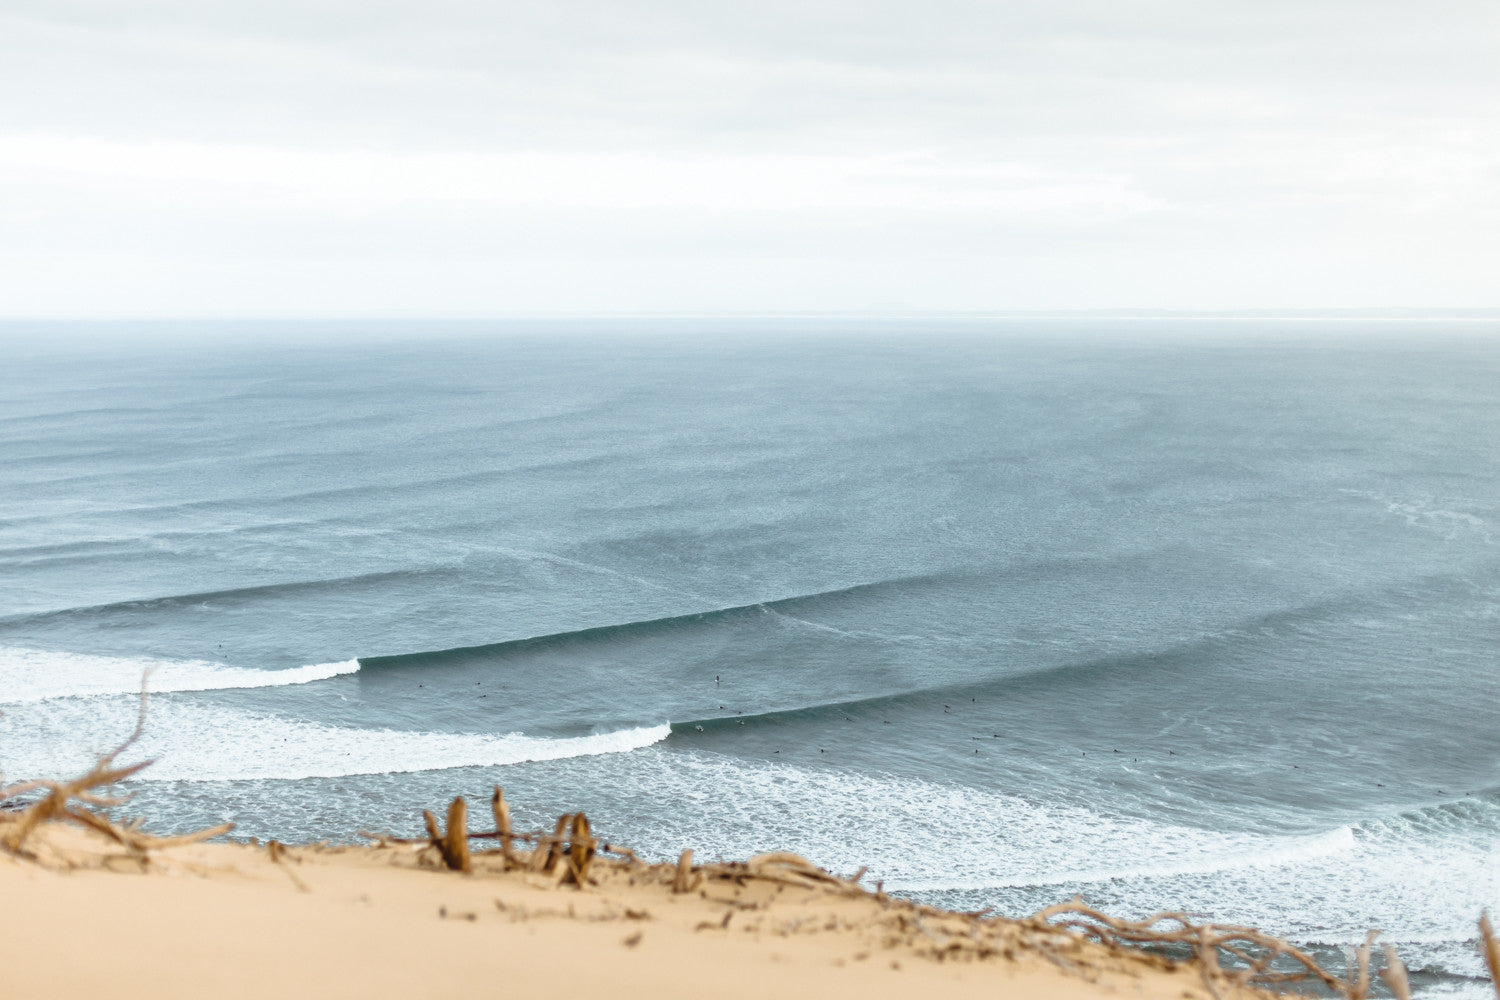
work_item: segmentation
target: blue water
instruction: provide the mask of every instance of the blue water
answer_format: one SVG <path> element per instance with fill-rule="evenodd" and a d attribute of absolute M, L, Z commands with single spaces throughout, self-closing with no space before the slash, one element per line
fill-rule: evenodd
<path fill-rule="evenodd" d="M 1124 916 L 1177 907 L 1286 934 L 1331 955 L 1374 925 L 1399 946 L 1430 993 L 1474 992 L 1481 968 L 1471 942 L 1480 908 L 1500 906 L 1500 323 L 1155 320 L 652 322 L 460 324 L 8 324 L 0 339 L 0 767 L 12 779 L 76 769 L 130 729 L 143 666 L 154 665 L 146 753 L 157 757 L 131 807 L 165 831 L 233 819 L 241 836 L 347 839 L 362 827 L 415 833 L 420 810 L 503 783 L 526 823 L 583 807 L 605 837 L 663 857 L 789 849 L 944 905 L 1022 913 L 1078 893 Z"/>

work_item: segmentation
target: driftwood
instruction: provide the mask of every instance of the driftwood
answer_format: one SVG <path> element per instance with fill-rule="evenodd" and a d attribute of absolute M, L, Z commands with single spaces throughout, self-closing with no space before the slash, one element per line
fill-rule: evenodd
<path fill-rule="evenodd" d="M 1184 912 L 1165 912 L 1137 921 L 1112 918 L 1075 900 L 1045 908 L 1023 923 L 1033 928 L 1067 930 L 1114 948 L 1144 950 L 1159 954 L 1176 949 L 1188 952 L 1201 970 L 1210 993 L 1220 997 L 1220 986 L 1278 987 L 1295 983 L 1316 982 L 1334 994 L 1352 1000 L 1367 1000 L 1372 980 L 1371 952 L 1379 931 L 1370 931 L 1362 945 L 1357 949 L 1346 978 L 1338 976 L 1319 965 L 1311 955 L 1288 942 L 1252 927 L 1209 924 L 1195 925 Z M 1385 967 L 1378 973 L 1398 1000 L 1410 1000 L 1410 988 L 1405 967 L 1393 946 L 1384 947 Z M 1500 962 L 1500 949 L 1496 950 L 1496 960 Z"/>
<path fill-rule="evenodd" d="M 1349 982 L 1346 986 L 1350 1000 L 1363 1000 L 1367 997 L 1371 981 L 1370 970 L 1371 949 L 1375 940 L 1379 935 L 1379 931 L 1371 930 L 1357 951 L 1355 969 L 1351 971 Z"/>
<path fill-rule="evenodd" d="M 466 801 L 461 797 L 456 797 L 450 804 L 447 813 L 447 829 L 446 833 L 439 828 L 436 818 L 430 811 L 423 810 L 424 824 L 428 834 L 428 843 L 438 851 L 446 867 L 454 871 L 470 872 L 472 867 L 468 845 Z"/>
<path fill-rule="evenodd" d="M 778 852 L 757 855 L 744 862 L 693 863 L 693 850 L 684 850 L 675 863 L 648 864 L 627 847 L 595 841 L 583 813 L 562 814 L 550 834 L 514 832 L 502 791 L 497 785 L 491 800 L 496 831 L 465 833 L 452 821 L 461 798 L 450 807 L 448 834 L 438 831 L 435 817 L 424 811 L 429 844 L 442 848 L 461 839 L 497 839 L 500 847 L 480 854 L 500 857 L 503 867 L 550 874 L 557 884 L 589 884 L 589 865 L 599 851 L 620 856 L 633 878 L 642 873 L 670 883 L 672 893 L 692 892 L 707 878 L 745 883 L 754 879 L 815 891 L 869 896 L 885 907 L 897 935 L 923 942 L 932 958 L 1013 956 L 1022 950 L 1040 955 L 1072 974 L 1085 974 L 1076 950 L 1088 939 L 1117 952 L 1144 955 L 1171 967 L 1185 961 L 1199 970 L 1209 994 L 1220 999 L 1236 989 L 1310 983 L 1346 1000 L 1367 1000 L 1376 974 L 1398 1000 L 1411 1000 L 1406 967 L 1391 944 L 1383 947 L 1384 967 L 1375 973 L 1371 956 L 1378 932 L 1372 931 L 1354 952 L 1345 977 L 1323 968 L 1309 953 L 1286 941 L 1252 927 L 1196 923 L 1184 912 L 1164 912 L 1136 921 L 1114 918 L 1075 900 L 1046 908 L 1023 920 L 1004 920 L 985 916 L 990 912 L 952 913 L 884 894 L 878 882 L 873 892 L 859 884 L 866 868 L 845 879 L 795 854 Z M 1500 984 L 1500 945 L 1486 913 L 1480 918 L 1481 952 L 1494 980 Z M 364 833 L 382 844 L 415 844 L 424 842 Z M 511 845 L 516 841 L 533 844 L 529 857 L 518 856 Z"/>
<path fill-rule="evenodd" d="M 533 853 L 529 869 L 536 872 L 550 872 L 563 850 L 564 836 L 572 818 L 572 814 L 564 814 L 558 818 L 551 838 L 539 842 Z"/>
<path fill-rule="evenodd" d="M 306 893 L 311 891 L 308 885 L 293 872 L 286 862 L 290 861 L 299 861 L 279 841 L 272 839 L 266 843 L 266 849 L 269 860 L 280 868 L 289 878 L 298 891 Z"/>
<path fill-rule="evenodd" d="M 571 841 L 566 857 L 567 867 L 566 878 L 562 881 L 582 885 L 587 883 L 588 871 L 596 854 L 597 842 L 592 838 L 590 825 L 584 813 L 580 811 L 573 815 L 570 834 Z"/>
<path fill-rule="evenodd" d="M 495 785 L 491 802 L 493 816 L 496 826 L 496 837 L 499 842 L 501 853 L 507 865 L 514 860 L 513 840 L 509 810 L 504 798 L 501 786 Z"/>
<path fill-rule="evenodd" d="M 1411 1000 L 1411 993 L 1406 968 L 1393 945 L 1386 944 L 1384 948 L 1386 961 L 1386 967 L 1379 973 L 1397 1000 Z"/>
<path fill-rule="evenodd" d="M 1481 937 L 1480 949 L 1498 997 L 1500 997 L 1500 940 L 1497 939 L 1486 910 L 1482 912 L 1478 924 Z"/>
<path fill-rule="evenodd" d="M 471 865 L 466 832 L 467 808 L 465 800 L 461 797 L 456 797 L 450 804 L 447 814 L 447 832 L 436 840 L 436 844 L 447 867 L 453 870 L 464 872 L 471 872 Z"/>
<path fill-rule="evenodd" d="M 49 822 L 66 822 L 98 832 L 124 848 L 130 855 L 144 861 L 150 851 L 193 843 L 226 833 L 234 827 L 232 823 L 173 837 L 156 837 L 140 832 L 139 821 L 115 822 L 96 810 L 113 808 L 128 801 L 129 796 L 115 797 L 98 794 L 100 790 L 109 788 L 149 767 L 155 761 L 149 760 L 116 767 L 118 757 L 137 742 L 143 733 L 147 714 L 147 671 L 143 678 L 137 722 L 131 734 L 111 751 L 99 757 L 86 773 L 70 781 L 36 780 L 5 786 L 0 782 L 0 851 L 33 860 L 37 856 L 27 848 L 27 841 L 39 826 Z M 40 798 L 23 805 L 19 798 L 39 791 L 47 793 Z"/>
<path fill-rule="evenodd" d="M 692 863 L 693 853 L 692 849 L 686 849 L 681 854 L 677 863 L 672 884 L 672 892 L 681 894 L 691 891 L 697 884 Z"/>
<path fill-rule="evenodd" d="M 486 856 L 500 855 L 502 869 L 518 868 L 535 873 L 551 875 L 557 884 L 588 885 L 590 867 L 601 846 L 593 837 L 588 819 L 583 812 L 560 815 L 552 835 L 517 833 L 510 828 L 509 812 L 500 787 L 496 786 L 490 802 L 498 828 L 492 832 L 470 832 L 466 830 L 467 806 L 463 797 L 454 798 L 448 809 L 446 833 L 439 827 L 436 817 L 425 809 L 422 814 L 427 834 L 425 839 L 400 838 L 361 831 L 359 835 L 376 841 L 380 846 L 425 844 L 437 850 L 446 868 L 469 873 L 474 868 L 468 841 L 472 839 L 496 839 L 500 845 L 497 850 L 478 852 Z M 529 857 L 521 858 L 514 849 L 513 842 L 519 840 L 535 843 Z"/>
<path fill-rule="evenodd" d="M 633 868 L 647 868 L 651 867 L 648 863 L 642 860 L 631 848 L 605 843 L 599 845 L 599 851 L 618 855 L 626 859 L 627 863 Z"/>
<path fill-rule="evenodd" d="M 870 892 L 857 883 L 867 870 L 862 868 L 851 878 L 841 878 L 815 865 L 801 856 L 785 852 L 774 852 L 755 856 L 744 862 L 718 862 L 702 866 L 697 870 L 706 878 L 733 880 L 740 883 L 753 879 L 806 889 L 843 892 L 855 895 L 866 895 Z"/>
<path fill-rule="evenodd" d="M 1357 972 L 1347 981 L 1322 968 L 1309 954 L 1285 941 L 1254 928 L 1236 926 L 1194 925 L 1185 913 L 1163 912 L 1139 921 L 1112 918 L 1075 900 L 1043 909 L 1027 921 L 1032 927 L 1070 930 L 1110 946 L 1158 951 L 1175 947 L 1189 951 L 1203 971 L 1207 985 L 1217 984 L 1271 986 L 1314 979 L 1336 993 L 1353 998 L 1363 996 Z M 1231 972 L 1221 966 L 1221 954 L 1240 967 Z M 1278 960 L 1293 967 L 1284 972 L 1272 967 Z M 1369 940 L 1363 950 L 1367 969 Z M 1362 988 L 1368 989 L 1367 974 Z"/>

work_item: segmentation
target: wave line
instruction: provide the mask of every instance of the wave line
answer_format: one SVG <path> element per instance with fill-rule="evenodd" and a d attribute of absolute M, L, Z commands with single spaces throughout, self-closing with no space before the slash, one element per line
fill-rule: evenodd
<path fill-rule="evenodd" d="M 281 669 L 256 669 L 200 660 L 183 661 L 135 657 L 114 657 L 0 646 L 0 704 L 24 704 L 73 697 L 137 694 L 141 689 L 143 672 L 149 671 L 147 690 L 154 693 L 260 688 L 304 684 L 355 673 L 360 669 L 358 659 Z"/>

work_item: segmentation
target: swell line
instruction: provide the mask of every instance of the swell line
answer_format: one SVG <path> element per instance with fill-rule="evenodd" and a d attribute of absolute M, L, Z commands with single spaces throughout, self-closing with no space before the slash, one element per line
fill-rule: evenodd
<path fill-rule="evenodd" d="M 1321 602 L 1270 612 L 1241 622 L 1203 638 L 1167 645 L 1159 648 L 1022 670 L 980 680 L 905 689 L 854 699 L 783 708 L 745 715 L 707 717 L 672 724 L 673 735 L 689 735 L 770 724 L 817 722 L 849 714 L 938 700 L 994 696 L 1023 689 L 1080 683 L 1123 672 L 1140 678 L 1146 671 L 1173 671 L 1194 665 L 1221 643 L 1242 638 L 1245 632 L 1262 632 L 1330 617 L 1342 608 L 1345 602 Z"/>
<path fill-rule="evenodd" d="M 500 654 L 533 650 L 557 644 L 597 641 L 613 637 L 713 624 L 758 612 L 833 632 L 838 630 L 800 619 L 786 611 L 808 601 L 862 594 L 917 583 L 934 583 L 952 577 L 942 574 L 921 574 L 847 586 L 812 593 L 675 615 L 595 626 L 493 643 L 454 647 L 438 650 L 360 657 L 363 668 L 397 667 L 483 654 Z"/>
<path fill-rule="evenodd" d="M 387 484 L 376 483 L 297 492 L 269 498 L 225 497 L 166 504 L 145 504 L 86 512 L 89 517 L 150 514 L 157 515 L 212 511 L 240 512 L 247 508 L 367 497 L 373 489 L 387 495 L 408 495 L 419 492 L 504 481 L 506 477 L 537 472 L 575 470 L 608 461 L 610 456 L 599 454 L 581 457 L 525 463 L 500 469 L 488 469 Z M 8 519 L 10 525 L 45 523 L 53 519 L 52 513 L 23 515 Z M 77 476 L 37 481 L 38 485 L 62 485 Z"/>
<path fill-rule="evenodd" d="M 132 599 L 0 617 L 0 625 L 42 621 L 75 616 L 88 616 L 123 610 L 147 610 L 179 607 L 215 600 L 241 600 L 276 595 L 299 594 L 331 587 L 382 583 L 436 574 L 453 570 L 457 566 L 443 565 L 411 569 L 384 571 L 329 578 L 286 582 L 146 598 Z"/>

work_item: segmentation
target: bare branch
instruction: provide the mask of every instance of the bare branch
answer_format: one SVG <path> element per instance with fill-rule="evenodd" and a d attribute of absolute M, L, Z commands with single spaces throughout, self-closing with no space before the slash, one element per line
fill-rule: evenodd
<path fill-rule="evenodd" d="M 1482 912 L 1479 922 L 1479 928 L 1482 940 L 1481 951 L 1491 977 L 1492 985 L 1500 998 L 1500 940 L 1497 939 L 1486 910 Z"/>
<path fill-rule="evenodd" d="M 1385 944 L 1384 949 L 1386 960 L 1386 967 L 1380 974 L 1382 979 L 1387 983 L 1397 1000 L 1411 1000 L 1411 994 L 1406 969 L 1394 946 L 1390 944 Z"/>
<path fill-rule="evenodd" d="M 190 843 L 216 836 L 232 828 L 230 824 L 177 837 L 157 838 L 139 832 L 139 821 L 131 821 L 122 827 L 90 809 L 116 807 L 130 798 L 98 794 L 96 790 L 108 788 L 139 773 L 155 761 L 147 760 L 124 766 L 115 766 L 116 758 L 139 740 L 144 731 L 148 705 L 147 684 L 150 673 L 148 669 L 142 676 L 139 711 L 134 729 L 122 743 L 98 758 L 86 773 L 70 781 L 34 780 L 0 789 L 0 802 L 36 791 L 47 792 L 41 798 L 17 810 L 7 810 L 3 816 L 4 826 L 0 833 L 0 850 L 24 857 L 33 857 L 26 847 L 27 840 L 40 825 L 55 821 L 69 822 L 102 834 L 139 857 L 150 850 Z"/>

